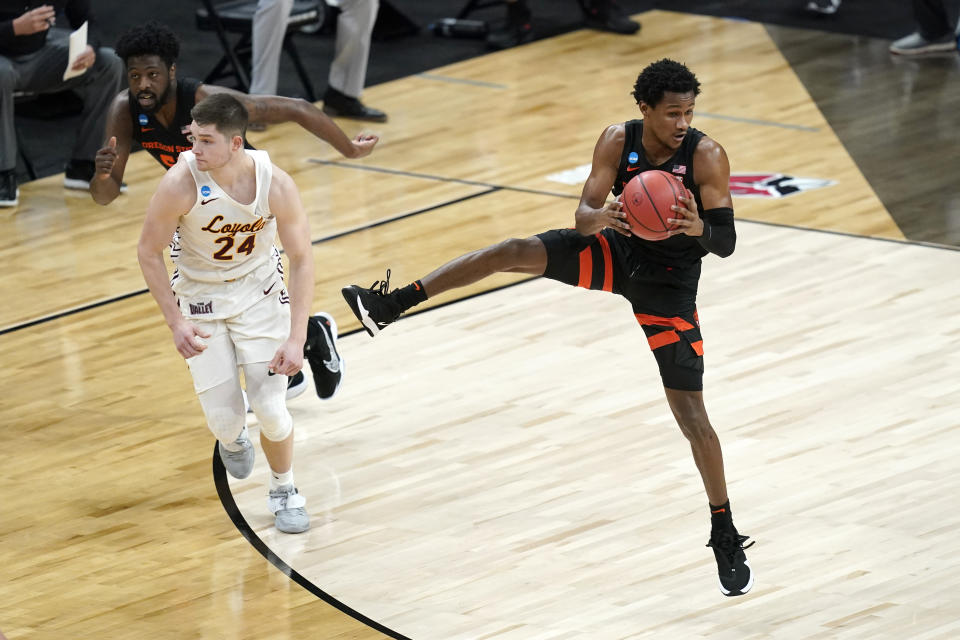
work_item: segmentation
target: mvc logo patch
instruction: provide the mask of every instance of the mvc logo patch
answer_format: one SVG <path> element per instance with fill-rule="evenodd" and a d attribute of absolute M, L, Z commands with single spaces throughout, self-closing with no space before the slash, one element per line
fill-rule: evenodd
<path fill-rule="evenodd" d="M 835 185 L 837 181 L 822 179 L 797 177 L 776 173 L 767 173 L 763 174 L 731 174 L 729 182 L 731 195 L 741 197 L 772 198 L 781 198 L 805 191 L 809 191 Z"/>

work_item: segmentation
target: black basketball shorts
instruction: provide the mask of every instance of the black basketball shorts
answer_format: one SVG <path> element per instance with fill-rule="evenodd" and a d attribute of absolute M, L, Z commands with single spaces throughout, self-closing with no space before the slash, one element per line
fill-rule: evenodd
<path fill-rule="evenodd" d="M 547 266 L 543 276 L 574 286 L 605 291 L 623 296 L 631 303 L 634 315 L 642 327 L 658 365 L 663 384 L 666 388 L 701 392 L 703 373 L 703 345 L 696 308 L 696 295 L 700 272 L 700 263 L 687 268 L 671 267 L 646 261 L 629 247 L 629 239 L 608 228 L 593 236 L 583 236 L 572 229 L 549 230 L 536 236 L 544 243 L 547 253 Z"/>

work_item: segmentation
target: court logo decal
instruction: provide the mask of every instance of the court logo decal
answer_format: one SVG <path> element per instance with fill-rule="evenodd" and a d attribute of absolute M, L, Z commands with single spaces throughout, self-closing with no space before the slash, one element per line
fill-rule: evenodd
<path fill-rule="evenodd" d="M 733 196 L 763 198 L 781 198 L 805 191 L 809 191 L 835 185 L 836 181 L 814 178 L 797 177 L 776 173 L 768 173 L 764 174 L 732 174 L 729 181 L 730 191 Z"/>

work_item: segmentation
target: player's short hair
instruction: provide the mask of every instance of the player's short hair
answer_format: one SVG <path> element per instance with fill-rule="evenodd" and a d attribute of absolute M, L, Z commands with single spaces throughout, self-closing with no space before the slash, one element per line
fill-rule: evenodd
<path fill-rule="evenodd" d="M 229 137 L 236 135 L 244 137 L 248 123 L 248 112 L 242 103 L 235 97 L 227 93 L 214 93 L 196 104 L 190 112 L 193 121 L 202 126 L 213 125 L 221 133 Z"/>
<path fill-rule="evenodd" d="M 177 60 L 180 50 L 180 43 L 175 33 L 165 25 L 155 21 L 149 21 L 144 24 L 130 28 L 119 37 L 115 46 L 116 53 L 126 65 L 130 57 L 152 55 L 160 57 L 165 63 L 169 69 Z"/>
<path fill-rule="evenodd" d="M 696 97 L 700 92 L 700 84 L 696 77 L 684 64 L 665 58 L 647 65 L 639 75 L 634 86 L 633 95 L 638 105 L 643 102 L 654 108 L 662 100 L 665 92 L 687 93 L 692 91 Z"/>

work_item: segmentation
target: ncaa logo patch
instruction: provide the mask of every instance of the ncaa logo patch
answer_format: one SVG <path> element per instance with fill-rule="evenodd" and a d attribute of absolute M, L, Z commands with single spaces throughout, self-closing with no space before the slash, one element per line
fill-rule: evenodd
<path fill-rule="evenodd" d="M 144 126 L 148 124 L 148 119 L 147 115 L 143 114 L 139 114 L 138 121 L 141 126 Z"/>
<path fill-rule="evenodd" d="M 836 181 L 822 179 L 797 177 L 776 173 L 759 173 L 757 174 L 731 174 L 729 181 L 730 191 L 733 196 L 763 198 L 781 198 L 802 192 L 836 185 Z"/>
<path fill-rule="evenodd" d="M 639 160 L 639 156 L 637 152 L 633 151 L 628 155 L 628 161 L 631 165 L 635 163 Z"/>
<path fill-rule="evenodd" d="M 205 185 L 201 187 L 200 192 L 203 197 L 207 197 L 211 194 L 211 190 L 209 186 Z"/>

